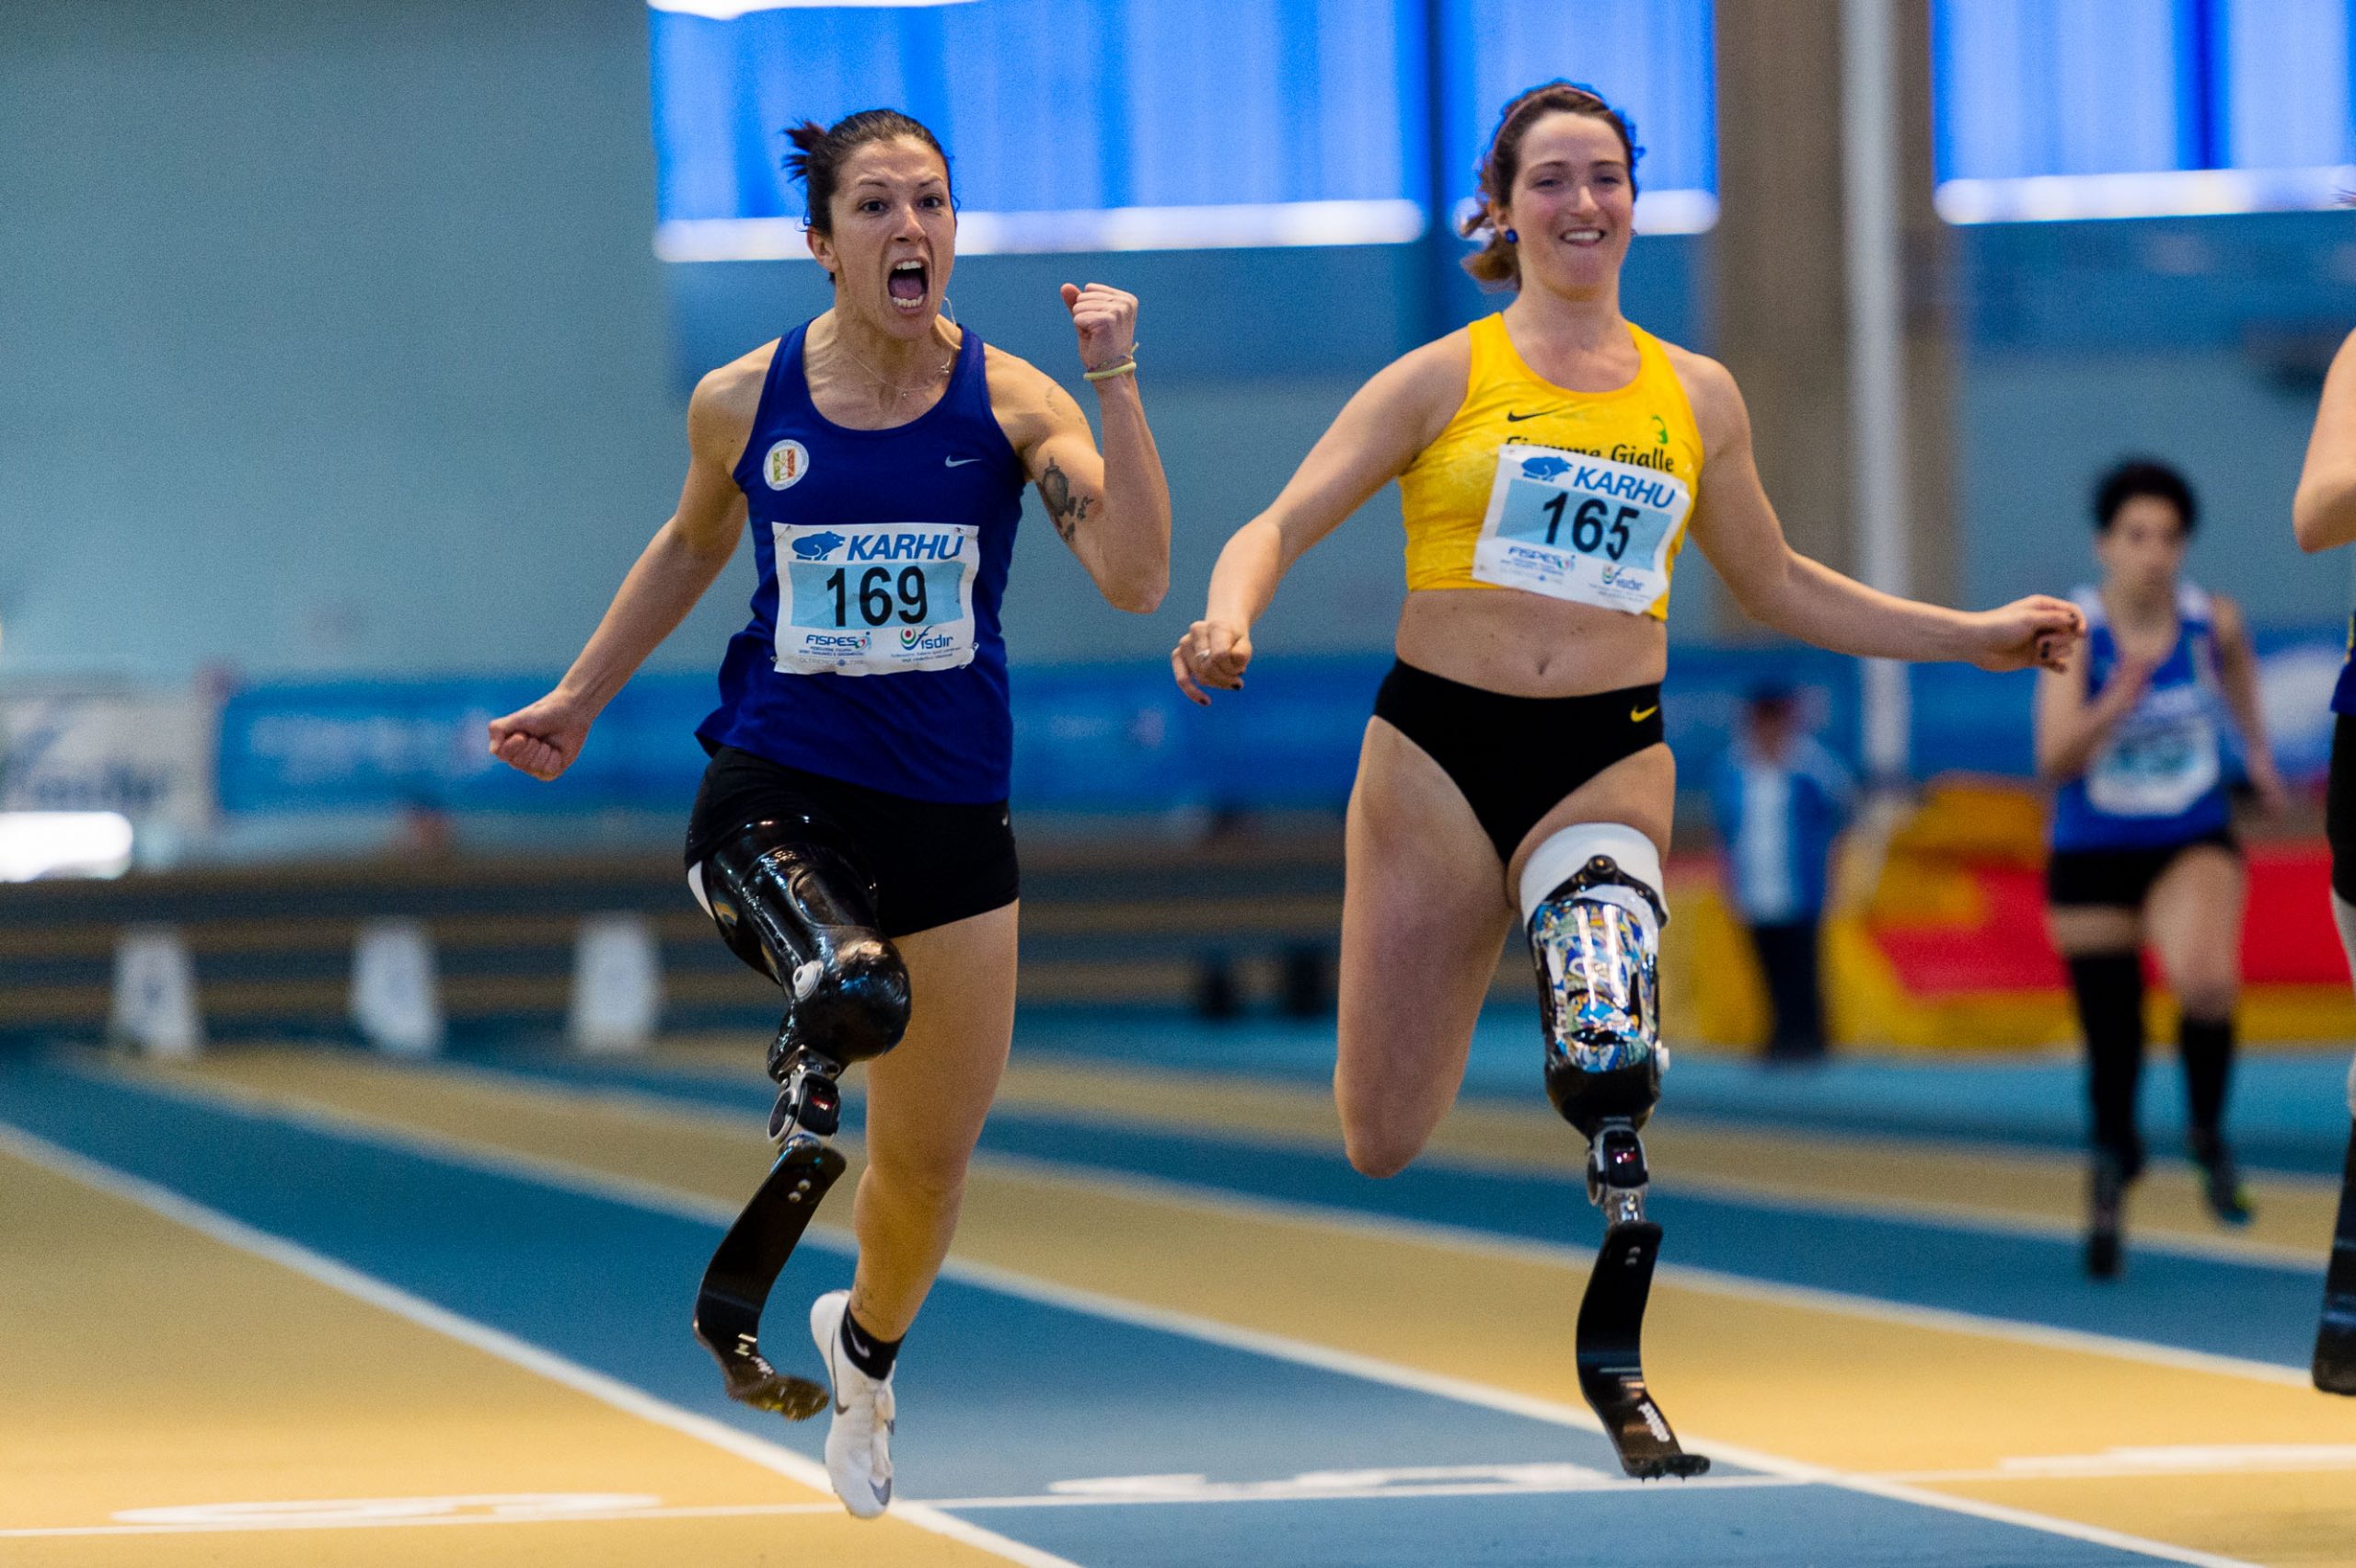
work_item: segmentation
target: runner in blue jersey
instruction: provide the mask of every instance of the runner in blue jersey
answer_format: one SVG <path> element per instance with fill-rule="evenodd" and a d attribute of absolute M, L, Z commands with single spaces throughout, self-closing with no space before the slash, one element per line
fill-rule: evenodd
<path fill-rule="evenodd" d="M 2293 508 L 2294 535 L 2303 549 L 2316 553 L 2356 541 L 2356 334 L 2339 349 L 2327 374 Z M 2351 617 L 2349 655 L 2330 702 L 2336 717 L 2327 790 L 2326 829 L 2331 855 L 2331 906 L 2344 951 L 2356 967 L 2356 617 Z M 2356 1396 L 2356 1064 L 2351 1064 L 2347 1090 L 2351 1126 L 2332 1253 L 2312 1369 L 2315 1383 L 2326 1391 Z"/>
<path fill-rule="evenodd" d="M 1049 520 L 1114 605 L 1150 612 L 1167 587 L 1169 496 L 1134 376 L 1135 298 L 1105 285 L 1063 286 L 1084 375 L 1101 402 L 1102 455 L 1080 406 L 1048 375 L 942 317 L 957 229 L 946 155 L 921 123 L 892 110 L 790 132 L 808 198 L 808 245 L 835 287 L 832 309 L 701 379 L 688 407 L 691 460 L 680 503 L 632 569 L 582 655 L 550 695 L 490 726 L 492 754 L 538 778 L 555 778 L 577 756 L 596 714 L 720 575 L 750 522 L 757 575 L 749 625 L 731 641 L 720 675 L 721 702 L 698 732 L 711 759 L 690 820 L 689 883 L 733 951 L 785 990 L 786 1013 L 768 1062 L 782 1089 L 770 1130 L 782 1145 L 777 1167 L 712 1261 L 696 1318 L 736 1398 L 799 1418 L 833 1403 L 826 1459 L 834 1486 L 852 1514 L 872 1517 L 889 1505 L 894 1358 L 951 1245 L 966 1165 L 1008 1055 L 1013 1017 L 1018 871 L 1007 806 L 1011 734 L 999 609 L 1025 484 L 1036 484 Z M 754 1339 L 768 1288 L 843 1159 L 823 1142 L 837 1128 L 836 1075 L 866 1060 L 865 1159 L 853 1216 L 860 1246 L 853 1287 L 819 1297 L 811 1318 L 831 1389 L 777 1372 Z"/>
<path fill-rule="evenodd" d="M 2064 672 L 2040 674 L 2036 714 L 2038 770 L 2057 786 L 2047 884 L 2053 941 L 2066 962 L 2086 1047 L 2093 1152 L 2086 1269 L 2100 1279 L 2119 1272 L 2125 1190 L 2144 1165 L 2135 1108 L 2144 1045 L 2142 949 L 2153 948 L 2177 1002 L 2190 1152 L 2201 1170 L 2207 1205 L 2221 1222 L 2245 1224 L 2250 1216 L 2223 1130 L 2234 1043 L 2246 877 L 2231 825 L 2227 789 L 2237 765 L 2264 805 L 2279 809 L 2286 796 L 2263 738 L 2252 645 L 2236 606 L 2182 580 L 2181 565 L 2198 515 L 2194 493 L 2178 472 L 2154 461 L 2122 462 L 2098 481 L 2094 506 L 2102 582 L 2074 594 L 2088 624 L 2087 655 Z"/>

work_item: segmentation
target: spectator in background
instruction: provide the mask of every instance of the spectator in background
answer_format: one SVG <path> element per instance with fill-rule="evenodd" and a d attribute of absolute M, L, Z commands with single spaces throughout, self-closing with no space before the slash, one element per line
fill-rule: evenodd
<path fill-rule="evenodd" d="M 1796 692 L 1777 685 L 1757 688 L 1748 695 L 1740 732 L 1719 763 L 1711 786 L 1715 818 L 1726 849 L 1733 906 L 1750 933 L 1766 981 L 1773 1020 L 1765 1056 L 1772 1064 L 1822 1060 L 1827 1049 L 1820 977 L 1820 922 L 1827 894 L 1830 848 L 1850 814 L 1854 785 L 1846 771 L 1806 730 Z"/>

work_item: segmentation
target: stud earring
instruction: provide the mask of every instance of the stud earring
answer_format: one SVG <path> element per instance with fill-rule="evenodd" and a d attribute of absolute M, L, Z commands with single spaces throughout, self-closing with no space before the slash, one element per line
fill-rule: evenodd
<path fill-rule="evenodd" d="M 1519 240 L 1518 231 L 1510 227 L 1504 231 L 1503 237 L 1507 244 L 1518 244 Z"/>

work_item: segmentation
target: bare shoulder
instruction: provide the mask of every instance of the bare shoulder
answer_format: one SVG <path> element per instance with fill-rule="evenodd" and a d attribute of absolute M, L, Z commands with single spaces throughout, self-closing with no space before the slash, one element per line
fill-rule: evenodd
<path fill-rule="evenodd" d="M 750 437 L 767 377 L 780 343 L 775 340 L 706 374 L 699 382 L 690 398 L 688 418 L 690 440 L 698 455 L 732 467 Z"/>
<path fill-rule="evenodd" d="M 985 343 L 985 371 L 992 412 L 1015 450 L 1024 454 L 1053 431 L 1077 423 L 1085 429 L 1087 421 L 1078 402 L 1050 375 L 1020 356 Z"/>
<path fill-rule="evenodd" d="M 1707 448 L 1716 450 L 1727 438 L 1738 436 L 1748 426 L 1747 409 L 1733 375 L 1720 362 L 1664 340 L 1658 340 L 1672 369 L 1685 391 Z"/>
<path fill-rule="evenodd" d="M 1470 328 L 1461 329 L 1408 352 L 1380 370 L 1366 383 L 1353 400 L 1353 408 L 1376 417 L 1386 427 L 1407 438 L 1408 450 L 1418 451 L 1437 440 L 1461 407 L 1470 389 L 1472 359 Z"/>

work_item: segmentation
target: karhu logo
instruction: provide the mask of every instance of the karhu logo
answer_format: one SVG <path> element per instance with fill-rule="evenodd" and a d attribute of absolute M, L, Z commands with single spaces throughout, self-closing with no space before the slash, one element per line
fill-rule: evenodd
<path fill-rule="evenodd" d="M 824 559 L 846 542 L 846 536 L 830 531 L 798 537 L 793 543 L 794 554 L 800 559 L 805 560 L 818 560 Z"/>

